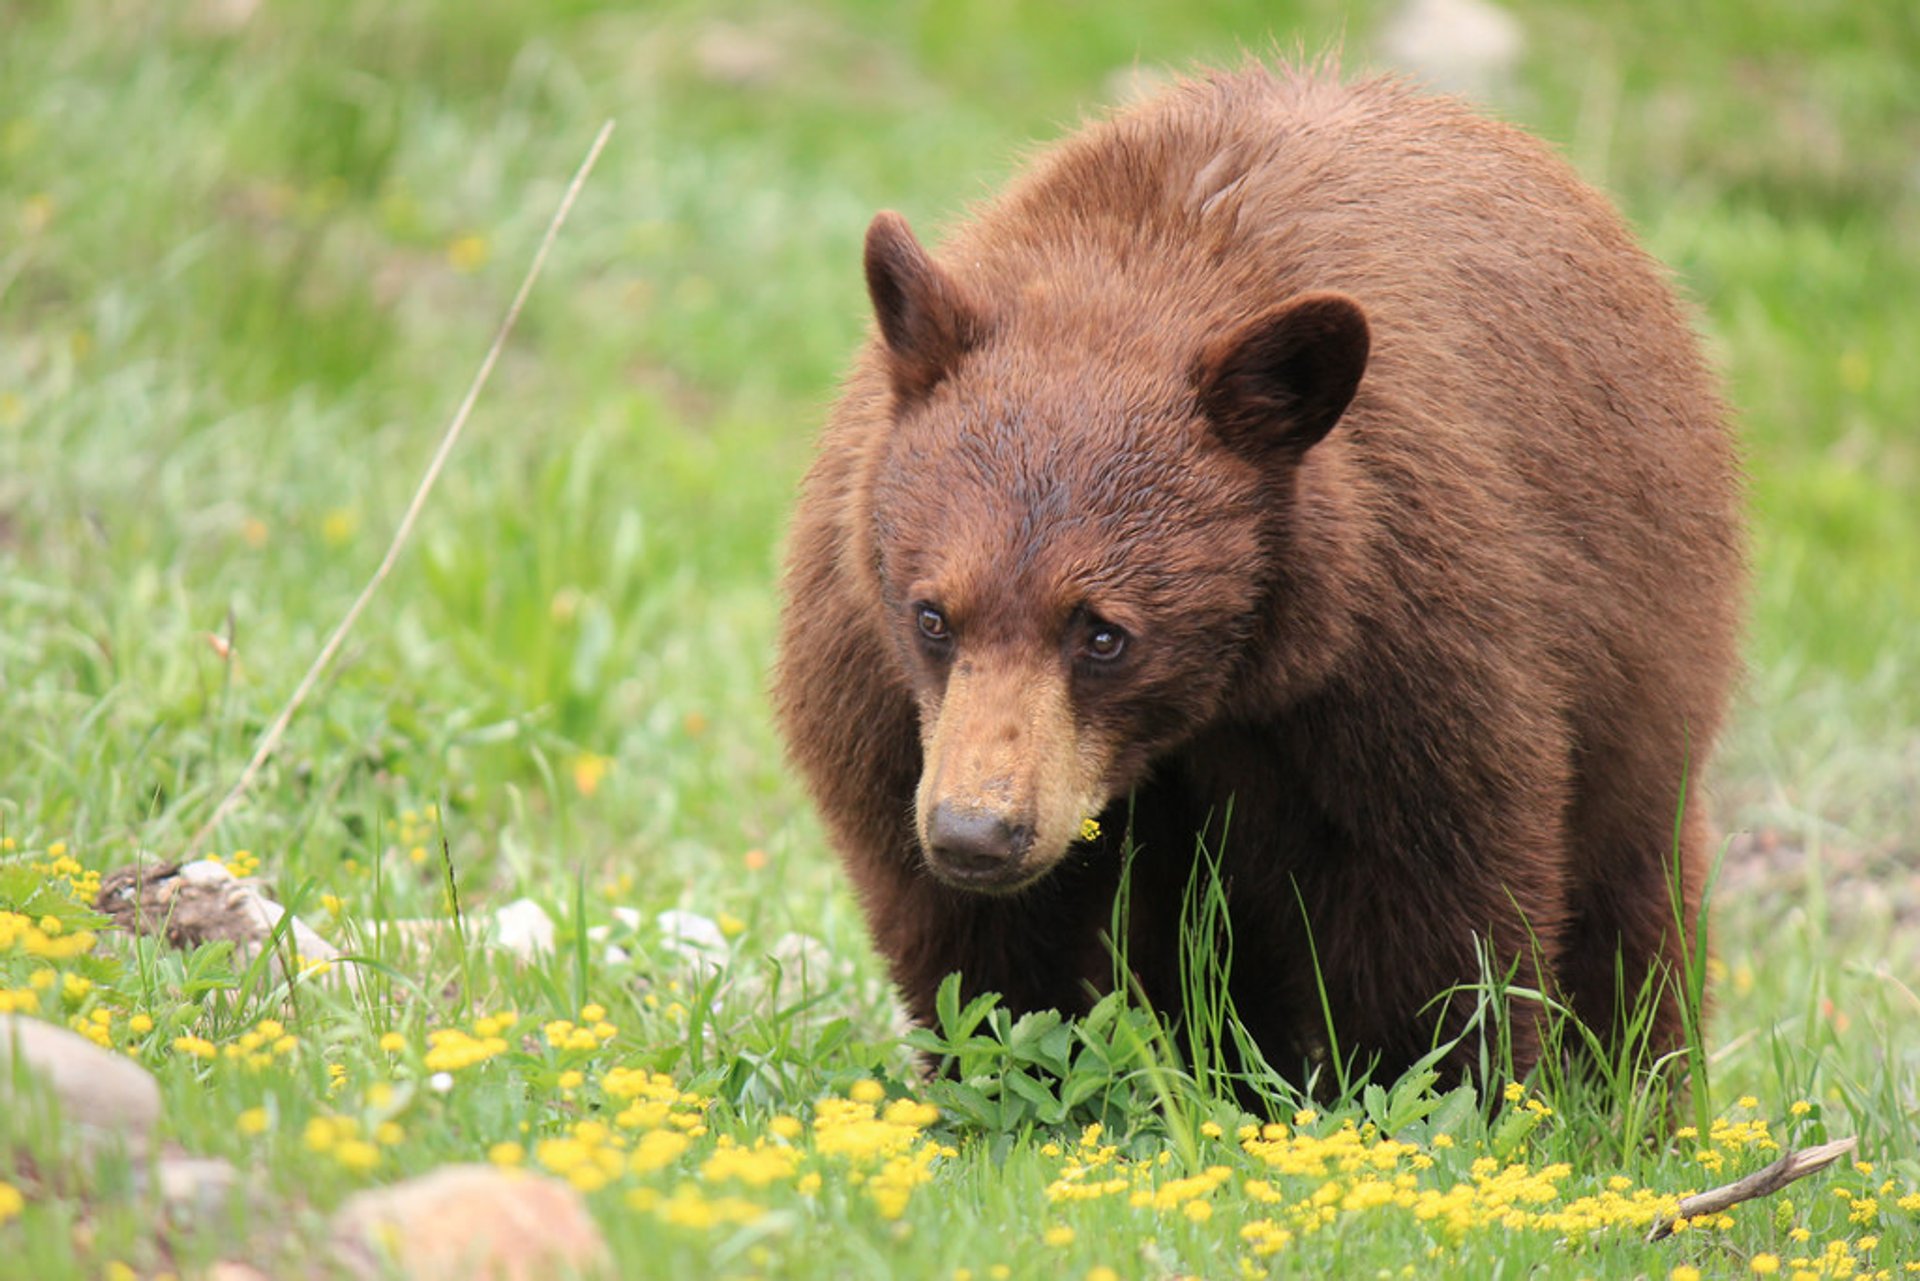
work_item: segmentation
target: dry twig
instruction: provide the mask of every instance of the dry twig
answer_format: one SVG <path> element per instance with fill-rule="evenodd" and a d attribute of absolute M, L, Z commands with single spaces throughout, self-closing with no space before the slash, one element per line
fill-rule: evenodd
<path fill-rule="evenodd" d="M 1742 1202 L 1771 1194 L 1806 1176 L 1825 1168 L 1855 1148 L 1858 1139 L 1849 1137 L 1813 1147 L 1790 1151 L 1768 1166 L 1735 1182 L 1682 1199 L 1674 1217 L 1656 1221 L 1648 1235 L 1648 1242 L 1661 1240 L 1672 1234 L 1676 1220 L 1718 1213 Z"/>
<path fill-rule="evenodd" d="M 613 120 L 604 123 L 565 191 L 527 271 L 465 395 L 447 428 L 397 527 L 381 563 L 314 660 L 282 711 L 263 735 L 253 755 L 235 783 L 186 846 L 195 851 L 244 796 L 261 767 L 274 752 L 294 716 L 383 581 L 389 575 L 511 333 L 557 237 L 613 129 Z"/>

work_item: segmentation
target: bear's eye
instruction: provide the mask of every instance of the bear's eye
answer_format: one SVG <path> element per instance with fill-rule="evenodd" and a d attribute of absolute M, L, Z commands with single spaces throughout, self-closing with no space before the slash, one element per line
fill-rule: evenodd
<path fill-rule="evenodd" d="M 1086 640 L 1085 651 L 1089 657 L 1102 662 L 1111 661 L 1119 657 L 1126 647 L 1128 637 L 1125 631 L 1111 624 L 1097 623 L 1091 629 Z"/>
<path fill-rule="evenodd" d="M 921 636 L 929 642 L 944 643 L 952 638 L 946 618 L 937 608 L 927 604 L 921 604 L 917 610 L 917 625 Z"/>

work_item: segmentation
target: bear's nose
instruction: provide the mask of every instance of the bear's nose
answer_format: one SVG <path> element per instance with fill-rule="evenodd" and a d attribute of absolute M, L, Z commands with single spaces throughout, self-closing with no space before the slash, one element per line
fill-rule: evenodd
<path fill-rule="evenodd" d="M 930 854 L 942 869 L 964 879 L 999 880 L 1014 869 L 1029 850 L 1034 836 L 1031 826 L 1012 821 L 992 811 L 958 806 L 943 802 L 933 808 L 926 827 Z"/>

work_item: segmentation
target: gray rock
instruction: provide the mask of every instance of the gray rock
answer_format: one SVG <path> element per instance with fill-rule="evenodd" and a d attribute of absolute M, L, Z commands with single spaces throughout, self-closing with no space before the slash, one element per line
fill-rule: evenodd
<path fill-rule="evenodd" d="M 116 1136 L 131 1152 L 144 1149 L 161 1113 L 161 1098 L 156 1080 L 140 1066 L 68 1030 L 37 1019 L 9 1014 L 0 1015 L 0 1105 L 10 1110 L 17 1106 L 16 1069 L 22 1067 L 58 1100 L 63 1117 L 81 1128 L 87 1140 L 94 1143 Z"/>
<path fill-rule="evenodd" d="M 1483 100 L 1499 98 L 1508 87 L 1526 45 L 1520 22 L 1491 0 L 1403 0 L 1380 34 L 1380 52 L 1387 61 L 1435 89 Z"/>
<path fill-rule="evenodd" d="M 161 1158 L 155 1171 L 155 1183 L 162 1203 L 169 1217 L 177 1222 L 211 1219 L 225 1209 L 240 1188 L 240 1174 L 231 1162 L 220 1158 L 168 1155 Z"/>
<path fill-rule="evenodd" d="M 413 1281 L 546 1281 L 550 1278 L 598 1276 L 608 1269 L 607 1245 L 580 1195 L 570 1186 L 547 1177 L 483 1165 L 451 1165 L 387 1187 L 356 1193 L 343 1204 L 332 1219 L 338 1257 L 357 1275 L 371 1278 L 399 1274 Z"/>

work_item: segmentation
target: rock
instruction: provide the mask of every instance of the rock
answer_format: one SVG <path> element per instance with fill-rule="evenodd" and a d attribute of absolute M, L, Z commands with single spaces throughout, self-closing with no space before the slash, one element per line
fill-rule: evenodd
<path fill-rule="evenodd" d="M 206 1221 L 217 1215 L 230 1203 L 240 1186 L 240 1173 L 230 1162 L 220 1158 L 167 1154 L 160 1159 L 155 1170 L 155 1184 L 162 1204 L 170 1217 L 176 1221 Z"/>
<path fill-rule="evenodd" d="M 660 913 L 655 920 L 661 935 L 661 946 L 704 975 L 724 969 L 730 957 L 730 948 L 723 932 L 715 921 L 700 914 L 679 909 L 671 909 Z"/>
<path fill-rule="evenodd" d="M 768 956 L 776 969 L 772 985 L 777 1009 L 798 1002 L 845 974 L 849 967 L 836 965 L 831 952 L 821 940 L 803 933 L 789 932 L 779 937 Z"/>
<path fill-rule="evenodd" d="M 1379 43 L 1385 59 L 1435 89 L 1485 100 L 1501 96 L 1508 86 L 1526 44 L 1522 28 L 1513 16 L 1490 0 L 1405 0 L 1386 24 Z"/>
<path fill-rule="evenodd" d="M 413 1281 L 542 1281 L 556 1277 L 597 1275 L 609 1267 L 605 1242 L 579 1194 L 565 1184 L 546 1177 L 484 1165 L 452 1165 L 388 1187 L 350 1196 L 333 1218 L 333 1233 L 339 1255 L 357 1275 L 370 1278 L 401 1274 Z"/>
<path fill-rule="evenodd" d="M 219 1261 L 212 1264 L 204 1275 L 205 1281 L 272 1281 L 266 1274 L 243 1262 L 231 1261 Z"/>
<path fill-rule="evenodd" d="M 492 935 L 496 945 L 523 961 L 530 961 L 543 954 L 551 954 L 554 948 L 555 927 L 551 918 L 539 904 L 527 898 L 520 898 L 496 910 L 492 920 Z"/>
<path fill-rule="evenodd" d="M 0 1105 L 10 1111 L 20 1105 L 14 1096 L 15 1057 L 57 1099 L 64 1119 L 75 1124 L 89 1143 L 97 1144 L 112 1139 L 125 1143 L 130 1152 L 143 1150 L 161 1114 L 160 1089 L 151 1075 L 129 1059 L 104 1049 L 74 1032 L 37 1019 L 0 1013 Z"/>
<path fill-rule="evenodd" d="M 184 864 L 150 863 L 115 870 L 103 876 L 94 906 L 131 933 L 163 934 L 169 944 L 184 949 L 222 940 L 232 941 L 244 956 L 267 941 L 286 915 L 285 908 L 265 897 L 254 880 L 235 877 L 226 866 L 208 858 Z M 294 917 L 286 933 L 303 964 L 337 958 L 337 950 L 302 921 Z"/>

